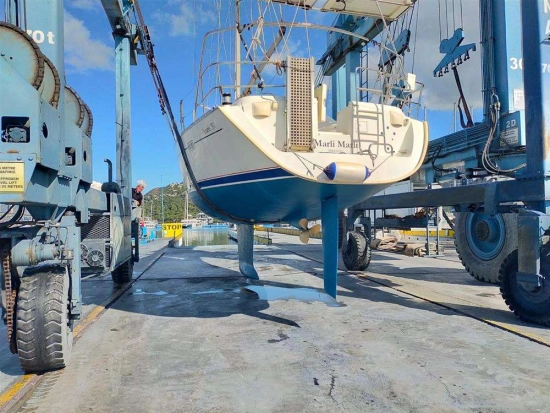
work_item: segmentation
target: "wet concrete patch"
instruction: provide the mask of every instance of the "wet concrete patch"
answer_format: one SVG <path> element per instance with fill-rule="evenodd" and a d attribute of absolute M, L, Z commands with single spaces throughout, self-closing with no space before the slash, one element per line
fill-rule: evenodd
<path fill-rule="evenodd" d="M 326 304 L 331 307 L 336 307 L 341 306 L 334 298 L 323 292 L 309 288 L 290 288 L 271 286 L 252 285 L 243 288 L 257 294 L 259 299 L 267 301 L 284 300 L 295 300 L 308 303 L 315 302 L 321 302 Z"/>

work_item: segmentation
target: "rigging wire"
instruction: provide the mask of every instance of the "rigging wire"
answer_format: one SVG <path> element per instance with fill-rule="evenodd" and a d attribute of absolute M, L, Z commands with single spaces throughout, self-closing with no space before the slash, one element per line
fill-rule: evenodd
<path fill-rule="evenodd" d="M 416 48 L 416 44 L 418 28 L 419 12 L 419 5 L 420 1 L 413 6 L 413 10 L 416 9 L 416 21 L 415 26 L 414 43 L 413 41 L 414 45 L 412 60 L 412 65 L 411 72 L 414 73 L 415 62 Z"/>
<path fill-rule="evenodd" d="M 305 30 L 306 34 L 306 38 L 308 54 L 311 55 L 312 51 L 311 50 L 310 39 L 309 34 L 309 30 L 307 26 Z M 306 24 L 308 23 L 307 18 L 307 12 L 304 8 L 304 20 Z"/>
<path fill-rule="evenodd" d="M 453 26 L 453 32 L 456 31 L 456 27 L 455 10 L 455 0 L 452 0 L 452 6 Z"/>
<path fill-rule="evenodd" d="M 221 209 L 210 200 L 199 185 L 187 155 L 187 150 L 184 144 L 172 111 L 168 96 L 158 69 L 155 58 L 153 44 L 150 38 L 147 27 L 145 24 L 138 1 L 134 0 L 134 5 L 136 12 L 139 25 L 138 29 L 142 32 L 142 43 L 147 60 L 159 98 L 159 103 L 163 114 L 166 118 L 171 132 L 179 147 L 187 172 L 195 190 L 202 200 L 214 211 L 226 217 L 235 222 L 247 224 L 252 224 L 249 220 L 236 216 Z"/>
<path fill-rule="evenodd" d="M 442 39 L 442 28 L 441 11 L 441 0 L 438 0 L 438 11 L 439 29 L 439 40 L 441 43 Z"/>
<path fill-rule="evenodd" d="M 446 35 L 446 39 L 449 39 L 449 29 L 448 12 L 448 4 L 447 0 L 445 0 L 445 17 Z"/>

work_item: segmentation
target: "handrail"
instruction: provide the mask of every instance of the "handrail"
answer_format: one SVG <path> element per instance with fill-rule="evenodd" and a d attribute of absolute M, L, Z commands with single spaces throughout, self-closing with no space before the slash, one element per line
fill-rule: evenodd
<path fill-rule="evenodd" d="M 193 114 L 195 121 L 196 117 L 196 109 L 204 103 L 204 93 L 200 103 L 199 105 L 199 96 L 201 95 L 203 84 L 203 78 L 207 68 L 220 65 L 217 63 L 211 63 L 204 67 L 204 62 L 206 57 L 207 43 L 212 36 L 223 33 L 237 30 L 236 26 L 217 28 L 209 31 L 203 36 L 201 55 L 200 55 L 197 85 L 195 93 L 195 102 Z M 351 37 L 356 38 L 365 42 L 365 44 L 369 43 L 371 39 L 349 31 L 335 27 L 309 23 L 303 22 L 290 22 L 286 21 L 268 22 L 262 22 L 263 27 L 287 27 L 289 33 L 292 28 L 313 29 L 329 32 L 335 32 L 347 35 Z M 223 64 L 260 64 L 266 62 L 262 60 L 253 62 L 247 61 L 236 62 L 224 61 Z M 247 30 L 256 26 L 259 22 L 253 22 L 245 25 Z M 234 86 L 230 89 L 237 88 L 237 86 Z"/>

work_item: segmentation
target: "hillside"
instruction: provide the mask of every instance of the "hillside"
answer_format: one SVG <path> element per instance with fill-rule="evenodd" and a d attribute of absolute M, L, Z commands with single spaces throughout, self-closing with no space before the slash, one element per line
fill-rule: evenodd
<path fill-rule="evenodd" d="M 162 223 L 161 202 L 161 196 L 163 191 L 164 197 L 164 222 L 179 222 L 185 218 L 185 197 L 186 185 L 183 183 L 173 183 L 163 188 L 155 188 L 145 193 L 144 192 L 143 212 L 143 216 L 149 217 Z M 189 218 L 195 218 L 200 211 L 195 205 L 189 202 Z"/>

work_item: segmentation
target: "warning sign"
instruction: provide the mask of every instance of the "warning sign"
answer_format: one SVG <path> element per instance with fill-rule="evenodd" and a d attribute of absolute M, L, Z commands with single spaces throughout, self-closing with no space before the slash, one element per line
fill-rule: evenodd
<path fill-rule="evenodd" d="M 2 162 L 0 165 L 0 193 L 13 192 L 24 192 L 24 162 Z"/>
<path fill-rule="evenodd" d="M 174 238 L 179 236 L 182 235 L 182 224 L 180 223 L 166 223 L 162 225 L 163 231 L 163 237 L 170 237 Z"/>

